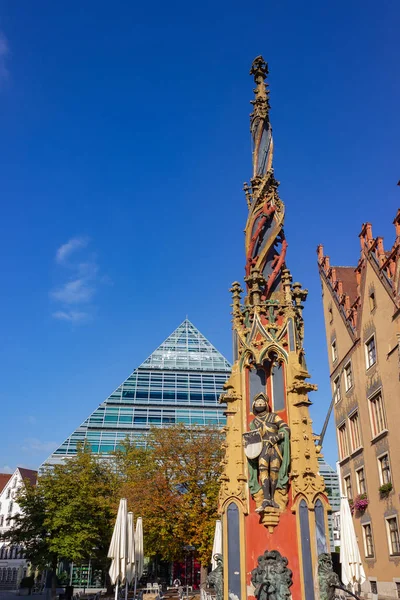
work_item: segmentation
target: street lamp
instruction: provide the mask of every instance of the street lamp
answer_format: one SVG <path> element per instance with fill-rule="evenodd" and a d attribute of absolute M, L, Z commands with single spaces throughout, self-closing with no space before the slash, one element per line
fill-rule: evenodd
<path fill-rule="evenodd" d="M 188 553 L 193 552 L 195 551 L 195 547 L 190 545 L 185 545 L 183 548 L 185 552 L 185 567 L 186 587 L 186 600 L 188 600 L 188 580 L 187 565 L 187 561 Z"/>

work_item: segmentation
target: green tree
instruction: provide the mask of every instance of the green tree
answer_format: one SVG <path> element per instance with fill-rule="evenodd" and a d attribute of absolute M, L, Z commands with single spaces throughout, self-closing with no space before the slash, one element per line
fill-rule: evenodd
<path fill-rule="evenodd" d="M 148 557 L 159 555 L 166 560 L 177 560 L 183 557 L 183 545 L 193 545 L 196 549 L 196 555 L 204 567 L 210 563 L 217 511 L 218 495 L 220 484 L 218 480 L 221 472 L 222 449 L 222 432 L 216 428 L 208 427 L 192 431 L 183 425 L 178 425 L 165 428 L 152 428 L 145 448 L 139 448 L 127 441 L 116 454 L 117 469 L 121 475 L 121 495 L 128 499 L 129 507 L 135 514 L 143 517 L 145 552 Z"/>
<path fill-rule="evenodd" d="M 58 465 L 47 468 L 39 478 L 36 487 L 26 485 L 16 499 L 22 511 L 15 518 L 12 526 L 3 536 L 8 542 L 21 544 L 25 547 L 27 558 L 37 567 L 50 566 L 53 572 L 52 593 L 54 598 L 56 589 L 56 571 L 59 560 L 64 559 L 78 563 L 94 557 L 106 566 L 107 562 L 106 557 L 116 512 L 118 481 L 111 463 L 100 460 L 92 454 L 88 447 L 83 446 L 78 449 L 76 457 L 71 458 Z"/>

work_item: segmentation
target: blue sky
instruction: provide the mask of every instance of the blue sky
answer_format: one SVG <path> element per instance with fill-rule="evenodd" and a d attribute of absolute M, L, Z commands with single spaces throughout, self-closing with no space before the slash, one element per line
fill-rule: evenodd
<path fill-rule="evenodd" d="M 276 174 L 287 210 L 288 267 L 310 292 L 305 309 L 307 362 L 319 392 L 312 394 L 314 429 L 320 431 L 330 399 L 325 336 L 315 249 L 321 241 L 334 264 L 355 264 L 359 255 L 358 235 L 362 222 L 372 221 L 374 235 L 384 235 L 387 247 L 394 241 L 393 219 L 399 203 L 400 78 L 399 4 L 393 1 L 269 2 L 247 5 L 236 0 L 138 3 L 124 1 L 19 2 L 3 0 L 0 9 L 0 159 L 2 214 L 0 225 L 0 271 L 2 275 L 0 356 L 1 366 L 0 470 L 38 466 L 187 315 L 227 358 L 231 359 L 230 296 L 228 290 L 233 280 L 242 280 L 244 263 L 243 232 L 247 209 L 241 186 L 251 175 L 251 153 L 248 117 L 253 84 L 248 72 L 253 58 L 261 53 L 269 63 Z M 336 445 L 331 425 L 324 452 L 330 463 L 336 460 Z"/>

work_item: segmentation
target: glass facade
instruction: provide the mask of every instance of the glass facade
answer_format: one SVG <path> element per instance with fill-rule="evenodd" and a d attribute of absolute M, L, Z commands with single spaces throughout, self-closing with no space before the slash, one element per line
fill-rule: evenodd
<path fill-rule="evenodd" d="M 338 474 L 323 458 L 318 458 L 319 474 L 324 478 L 328 499 L 332 509 L 332 513 L 328 515 L 328 520 L 331 551 L 334 551 L 335 547 L 339 544 L 334 535 L 334 513 L 340 511 L 340 492 Z"/>
<path fill-rule="evenodd" d="M 180 423 L 190 426 L 212 425 L 221 426 L 225 425 L 224 406 L 217 403 L 224 384 L 230 374 L 231 365 L 196 328 L 187 318 L 63 443 L 43 464 L 53 464 L 76 453 L 78 443 L 88 441 L 93 452 L 107 455 L 114 451 L 127 436 L 139 445 L 146 444 L 146 433 L 151 426 L 167 426 L 171 424 Z"/>

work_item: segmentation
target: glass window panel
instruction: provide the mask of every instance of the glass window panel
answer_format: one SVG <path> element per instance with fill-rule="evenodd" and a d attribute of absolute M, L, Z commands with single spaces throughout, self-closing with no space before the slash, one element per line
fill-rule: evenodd
<path fill-rule="evenodd" d="M 100 448 L 100 452 L 108 453 L 114 451 L 114 444 L 101 444 Z"/>

